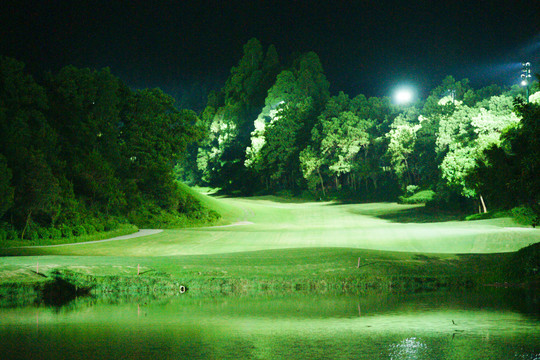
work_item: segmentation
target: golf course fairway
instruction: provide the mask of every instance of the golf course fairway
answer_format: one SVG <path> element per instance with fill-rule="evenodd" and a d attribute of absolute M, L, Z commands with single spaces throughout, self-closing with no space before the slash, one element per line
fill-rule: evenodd
<path fill-rule="evenodd" d="M 168 229 L 145 236 L 77 244 L 1 249 L 0 278 L 2 282 L 40 282 L 54 269 L 93 276 L 169 276 L 193 288 L 196 281 L 200 290 L 205 286 L 201 281 L 242 282 L 243 278 L 252 281 L 271 282 L 279 278 L 295 283 L 309 281 L 353 283 L 359 278 L 374 283 L 385 277 L 399 276 L 474 277 L 485 271 L 492 272 L 509 258 L 510 253 L 540 241 L 540 231 L 518 225 L 510 217 L 475 221 L 445 221 L 423 214 L 421 205 L 401 205 L 394 203 L 344 204 L 332 202 L 292 202 L 275 197 L 231 198 L 211 198 L 200 195 L 201 199 L 223 215 L 220 225 L 185 229 Z M 486 277 L 492 281 L 497 281 L 496 277 Z"/>

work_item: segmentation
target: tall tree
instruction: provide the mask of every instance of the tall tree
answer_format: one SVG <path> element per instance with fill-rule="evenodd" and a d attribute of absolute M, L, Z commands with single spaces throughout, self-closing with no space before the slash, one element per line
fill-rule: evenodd
<path fill-rule="evenodd" d="M 307 53 L 298 58 L 291 69 L 285 70 L 278 75 L 275 83 L 269 91 L 265 102 L 265 106 L 254 123 L 255 130 L 252 132 L 251 145 L 247 150 L 247 160 L 245 164 L 256 171 L 264 178 L 264 174 L 272 173 L 271 179 L 277 180 L 276 185 L 282 186 L 285 182 L 296 188 L 298 181 L 302 180 L 299 162 L 300 151 L 306 147 L 313 127 L 320 112 L 329 96 L 329 84 L 324 74 L 322 66 L 318 57 L 315 53 Z M 278 148 L 283 148 L 287 155 L 282 156 L 270 154 Z M 288 139 L 282 136 L 287 133 Z M 285 169 L 290 169 L 286 174 Z"/>
<path fill-rule="evenodd" d="M 47 99 L 44 89 L 35 82 L 31 76 L 25 73 L 23 64 L 11 58 L 0 57 L 0 152 L 6 159 L 6 172 L 9 168 L 12 173 L 11 185 L 4 189 L 9 198 L 11 186 L 14 191 L 13 203 L 9 210 L 14 217 L 14 221 L 25 229 L 35 219 L 50 222 L 53 215 L 54 204 L 58 199 L 58 180 L 53 174 L 50 164 L 56 157 L 56 134 L 48 124 L 44 115 L 48 108 Z"/>
<path fill-rule="evenodd" d="M 279 70 L 279 60 L 275 47 L 271 45 L 264 56 L 262 45 L 258 40 L 253 38 L 244 45 L 243 55 L 238 64 L 231 69 L 231 73 L 222 91 L 223 99 L 213 95 L 209 99 L 208 106 L 204 113 L 204 122 L 209 135 L 200 145 L 196 156 L 199 170 L 207 181 L 213 185 L 225 187 L 246 185 L 248 174 L 244 165 L 247 148 L 250 142 L 250 135 L 254 128 L 253 121 L 264 105 L 264 99 L 269 88 L 275 80 L 275 76 Z"/>
<path fill-rule="evenodd" d="M 442 177 L 450 187 L 456 187 L 464 197 L 474 197 L 478 196 L 484 212 L 488 211 L 483 197 L 478 191 L 478 184 L 472 181 L 470 175 L 475 167 L 476 163 L 482 156 L 482 152 L 490 146 L 499 144 L 501 132 L 506 128 L 514 125 L 520 120 L 513 111 L 512 98 L 505 96 L 496 96 L 478 104 L 475 108 L 471 108 L 465 105 L 461 106 L 449 117 L 441 121 L 438 141 L 439 151 L 447 152 L 441 164 Z"/>

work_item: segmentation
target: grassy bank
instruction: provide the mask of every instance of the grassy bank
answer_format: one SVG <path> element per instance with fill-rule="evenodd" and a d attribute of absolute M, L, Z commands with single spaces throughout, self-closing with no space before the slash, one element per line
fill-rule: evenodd
<path fill-rule="evenodd" d="M 54 247 L 14 248 L 0 250 L 0 289 L 35 288 L 38 294 L 42 286 L 59 278 L 99 296 L 141 295 L 166 296 L 180 293 L 180 286 L 184 286 L 191 297 L 233 293 L 256 294 L 267 292 L 292 292 L 301 291 L 362 293 L 376 291 L 408 292 L 436 290 L 446 288 L 465 288 L 490 284 L 534 282 L 538 265 L 538 247 L 531 247 L 520 259 L 515 251 L 540 241 L 540 231 L 522 227 L 510 218 L 504 218 L 469 221 L 444 220 L 423 214 L 419 205 L 401 205 L 393 203 L 363 204 L 341 204 L 330 202 L 290 203 L 274 197 L 240 198 L 203 198 L 204 202 L 221 211 L 228 223 L 219 226 L 166 230 L 158 234 L 131 239 Z M 523 266 L 528 270 L 513 271 Z"/>
<path fill-rule="evenodd" d="M 157 298 L 182 294 L 184 290 L 189 296 L 200 297 L 235 294 L 248 295 L 261 295 L 271 293 L 294 293 L 300 291 L 337 294 L 344 293 L 362 294 L 381 293 L 410 293 L 448 289 L 466 289 L 484 286 L 535 286 L 539 276 L 534 269 L 537 264 L 539 245 L 534 245 L 519 253 L 453 255 L 449 254 L 427 254 L 336 248 L 273 250 L 213 255 L 158 257 L 79 257 L 75 256 L 17 257 L 3 258 L 0 267 L 0 302 L 10 304 L 17 295 L 28 301 L 36 301 L 43 297 L 44 289 L 59 279 L 72 285 L 74 289 L 85 289 L 91 294 L 101 297 L 129 297 L 134 298 L 148 296 Z"/>

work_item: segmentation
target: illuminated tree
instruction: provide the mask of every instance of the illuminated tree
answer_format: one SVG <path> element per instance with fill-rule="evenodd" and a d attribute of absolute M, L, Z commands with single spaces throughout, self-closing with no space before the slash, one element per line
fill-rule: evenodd
<path fill-rule="evenodd" d="M 476 165 L 477 161 L 481 161 L 483 151 L 489 147 L 500 143 L 500 135 L 503 130 L 516 124 L 519 120 L 513 111 L 512 98 L 505 96 L 497 96 L 479 103 L 477 107 L 459 106 L 451 116 L 443 118 L 440 123 L 440 129 L 437 141 L 438 151 L 446 153 L 440 166 L 443 178 L 449 186 L 456 187 L 464 197 L 479 197 L 484 213 L 487 209 L 483 197 L 478 192 L 478 184 L 472 180 L 471 174 Z"/>

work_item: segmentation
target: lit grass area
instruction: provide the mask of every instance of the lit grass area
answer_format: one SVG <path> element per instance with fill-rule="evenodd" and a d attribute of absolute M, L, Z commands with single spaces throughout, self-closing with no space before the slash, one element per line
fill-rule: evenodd
<path fill-rule="evenodd" d="M 540 232 L 536 229 L 521 227 L 508 217 L 474 221 L 445 221 L 422 212 L 420 205 L 401 205 L 393 203 L 361 204 L 342 204 L 330 202 L 290 203 L 274 197 L 238 198 L 212 198 L 196 195 L 223 215 L 228 224 L 217 226 L 187 229 L 166 230 L 158 234 L 130 239 L 52 247 L 1 249 L 0 266 L 0 283 L 28 283 L 44 281 L 37 271 L 49 278 L 57 271 L 84 282 L 99 282 L 102 289 L 116 289 L 125 287 L 127 292 L 160 288 L 177 290 L 177 284 L 184 284 L 195 293 L 270 289 L 284 290 L 306 287 L 310 289 L 366 289 L 392 286 L 396 284 L 405 289 L 447 286 L 465 286 L 469 283 L 484 284 L 506 280 L 506 272 L 514 251 L 540 241 Z"/>
<path fill-rule="evenodd" d="M 393 203 L 360 204 L 316 203 L 287 203 L 273 197 L 215 199 L 199 195 L 211 206 L 226 215 L 222 218 L 230 225 L 166 230 L 159 234 L 126 240 L 68 246 L 0 250 L 3 255 L 74 255 L 131 256 L 163 256 L 224 254 L 238 252 L 301 248 L 341 247 L 346 248 L 425 253 L 488 253 L 511 252 L 540 241 L 540 231 L 517 224 L 510 218 L 501 218 L 472 221 L 445 221 L 422 212 L 422 207 L 418 205 L 401 205 Z"/>

